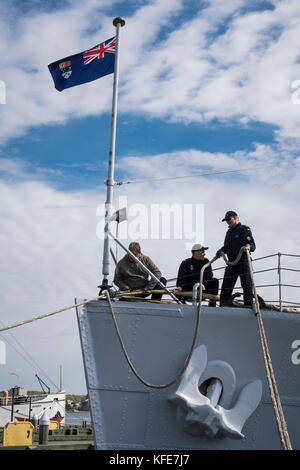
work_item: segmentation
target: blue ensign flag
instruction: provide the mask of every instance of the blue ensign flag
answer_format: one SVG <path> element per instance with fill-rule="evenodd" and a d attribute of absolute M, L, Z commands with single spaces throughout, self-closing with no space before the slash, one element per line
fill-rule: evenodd
<path fill-rule="evenodd" d="M 65 58 L 52 63 L 48 65 L 49 70 L 54 80 L 55 87 L 58 91 L 95 80 L 101 77 L 114 72 L 115 56 L 116 42 L 116 38 L 114 37 L 91 49 Z"/>

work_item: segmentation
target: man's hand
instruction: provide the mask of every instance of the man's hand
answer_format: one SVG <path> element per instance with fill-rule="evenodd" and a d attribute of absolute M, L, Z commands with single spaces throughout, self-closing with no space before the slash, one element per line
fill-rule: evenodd
<path fill-rule="evenodd" d="M 144 287 L 143 290 L 143 292 L 148 293 L 150 293 L 151 289 L 148 287 Z"/>
<path fill-rule="evenodd" d="M 178 286 L 179 287 L 175 287 L 173 290 L 173 292 L 178 291 L 182 291 L 182 287 Z"/>

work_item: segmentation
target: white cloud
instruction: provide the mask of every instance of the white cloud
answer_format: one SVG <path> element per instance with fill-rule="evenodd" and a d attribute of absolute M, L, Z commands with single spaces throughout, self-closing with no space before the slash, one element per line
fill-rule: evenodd
<path fill-rule="evenodd" d="M 1 177 L 10 180 L 23 180 L 27 179 L 32 180 L 32 178 L 36 179 L 44 179 L 47 177 L 58 177 L 62 176 L 61 170 L 55 170 L 51 168 L 44 168 L 36 165 L 32 165 L 27 161 L 23 160 L 19 158 L 12 158 L 0 157 L 0 173 Z"/>
<path fill-rule="evenodd" d="M 243 126 L 248 120 L 258 120 L 278 127 L 278 136 L 298 138 L 299 108 L 292 101 L 291 83 L 300 78 L 299 53 L 299 35 L 298 22 L 300 7 L 296 0 L 276 2 L 274 10 L 258 11 L 248 11 L 248 1 L 234 0 L 226 3 L 213 0 L 188 22 L 180 22 L 180 13 L 185 6 L 183 1 L 158 0 L 140 5 L 127 19 L 126 27 L 122 29 L 120 90 L 120 110 L 180 121 L 208 121 L 216 118 L 228 122 L 236 120 Z M 100 86 L 98 81 L 58 93 L 54 88 L 47 66 L 52 61 L 90 47 L 113 33 L 111 18 L 106 12 L 106 6 L 111 6 L 111 2 L 104 3 L 100 13 L 98 2 L 86 1 L 84 10 L 77 1 L 63 9 L 45 13 L 39 11 L 17 18 L 14 23 L 6 21 L 7 14 L 2 16 L 1 45 L 1 79 L 5 81 L 7 88 L 7 104 L 0 107 L 1 123 L 0 133 L 2 140 L 24 133 L 29 127 L 52 123 L 59 123 L 71 118 L 98 114 L 110 110 L 112 80 L 111 76 L 103 78 Z M 102 27 L 93 30 L 95 13 Z"/>
<path fill-rule="evenodd" d="M 145 180 L 153 178 L 179 177 L 189 175 L 194 175 L 217 172 L 224 174 L 241 170 L 255 171 L 255 179 L 260 178 L 259 174 L 264 178 L 268 178 L 268 170 L 265 168 L 274 166 L 272 174 L 280 165 L 280 172 L 285 171 L 286 165 L 288 172 L 297 162 L 293 157 L 294 148 L 290 149 L 279 146 L 272 146 L 264 144 L 256 143 L 253 151 L 236 151 L 231 154 L 207 152 L 191 149 L 152 156 L 148 155 L 141 158 L 141 156 L 127 156 L 123 158 L 116 164 L 116 168 L 121 170 L 126 174 L 128 179 L 124 177 L 124 181 L 132 180 Z M 260 169 L 265 171 L 260 172 Z"/>
<path fill-rule="evenodd" d="M 243 123 L 248 120 L 256 120 L 279 126 L 282 136 L 298 137 L 299 114 L 298 109 L 291 101 L 291 84 L 300 74 L 299 59 L 299 32 L 294 18 L 299 18 L 300 11 L 298 2 L 287 2 L 283 1 L 278 4 L 276 9 L 263 12 L 243 12 L 240 8 L 246 3 L 242 2 L 234 2 L 221 8 L 219 2 L 211 2 L 211 7 L 203 11 L 192 21 L 171 32 L 166 41 L 158 44 L 146 52 L 146 60 L 140 60 L 136 70 L 129 71 L 128 81 L 124 86 L 123 109 L 141 109 L 150 115 L 168 117 L 173 120 L 206 121 L 216 118 L 225 121 L 239 120 Z M 216 30 L 229 15 L 233 15 L 227 29 L 223 34 L 216 35 Z"/>

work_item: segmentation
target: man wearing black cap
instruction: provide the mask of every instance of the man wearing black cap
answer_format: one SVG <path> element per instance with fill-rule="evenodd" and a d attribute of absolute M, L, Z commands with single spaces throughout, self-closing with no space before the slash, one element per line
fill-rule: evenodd
<path fill-rule="evenodd" d="M 216 256 L 221 256 L 221 251 L 228 255 L 228 261 L 234 261 L 239 254 L 240 248 L 248 244 L 250 247 L 250 251 L 253 252 L 256 247 L 251 231 L 249 227 L 240 223 L 237 213 L 233 211 L 227 211 L 222 221 L 226 221 L 229 227 L 229 228 L 226 234 L 223 247 L 217 251 Z M 226 267 L 220 295 L 220 306 L 227 305 L 239 275 L 240 277 L 241 285 L 243 289 L 244 299 L 244 305 L 252 306 L 252 297 L 253 299 L 251 279 L 249 272 L 248 262 L 246 253 L 243 254 L 240 260 L 236 265 L 228 266 Z"/>
<path fill-rule="evenodd" d="M 199 244 L 195 244 L 192 248 L 192 257 L 184 260 L 180 265 L 178 273 L 175 293 L 177 297 L 181 298 L 180 294 L 177 292 L 184 291 L 192 291 L 194 284 L 199 283 L 201 268 L 210 261 L 205 256 L 205 251 L 209 248 Z M 205 288 L 204 292 L 209 294 L 218 295 L 218 291 L 219 283 L 218 279 L 214 278 L 211 266 L 210 266 L 204 270 L 203 284 Z M 216 301 L 209 301 L 209 306 L 216 306 Z M 183 300 L 192 300 L 188 298 L 182 297 Z"/>

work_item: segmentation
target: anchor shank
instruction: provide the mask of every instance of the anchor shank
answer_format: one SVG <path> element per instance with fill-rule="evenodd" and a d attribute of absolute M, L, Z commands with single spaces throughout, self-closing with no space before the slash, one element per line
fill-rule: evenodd
<path fill-rule="evenodd" d="M 208 399 L 209 397 L 212 406 L 215 407 L 219 402 L 220 397 L 222 393 L 222 383 L 219 379 L 215 378 L 212 378 L 207 388 L 207 392 L 206 395 Z"/>

